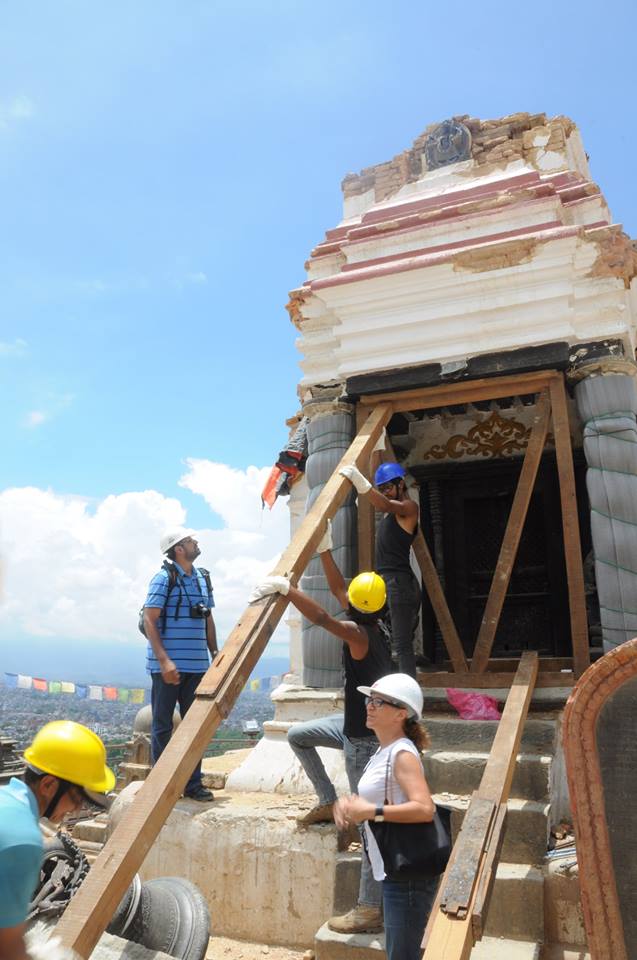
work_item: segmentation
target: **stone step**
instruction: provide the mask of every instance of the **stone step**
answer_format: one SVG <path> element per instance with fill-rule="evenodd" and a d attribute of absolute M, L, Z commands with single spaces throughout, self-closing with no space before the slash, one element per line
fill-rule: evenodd
<path fill-rule="evenodd" d="M 541 869 L 524 864 L 499 863 L 485 924 L 485 935 L 494 938 L 504 938 L 541 943 L 544 939 L 544 877 Z"/>
<path fill-rule="evenodd" d="M 432 750 L 425 755 L 424 764 L 427 781 L 432 793 L 447 793 L 457 795 L 468 795 L 478 788 L 488 759 L 488 753 L 440 750 Z M 537 754 L 518 754 L 511 790 L 511 797 L 543 801 L 549 798 L 550 783 L 551 757 Z"/>
<path fill-rule="evenodd" d="M 470 960 L 540 960 L 541 944 L 525 941 L 520 941 L 502 938 L 485 937 L 474 946 L 470 956 Z"/>
<path fill-rule="evenodd" d="M 314 951 L 316 960 L 381 960 L 385 957 L 384 942 L 384 934 L 341 934 L 331 931 L 325 923 L 316 934 Z M 536 943 L 484 936 L 474 947 L 470 955 L 471 960 L 540 960 L 540 945 Z"/>
<path fill-rule="evenodd" d="M 540 801 L 535 801 L 513 798 L 507 802 L 507 817 L 503 844 L 500 857 L 500 862 L 538 864 L 544 860 L 548 846 L 550 827 L 549 819 L 550 811 L 550 804 Z M 437 802 L 452 809 L 451 827 L 454 843 L 459 831 L 470 801 L 470 796 L 461 797 L 444 794 L 433 797 Z"/>
<path fill-rule="evenodd" d="M 72 836 L 77 839 L 87 841 L 103 844 L 107 841 L 108 822 L 103 820 L 95 819 L 89 819 L 80 821 L 74 826 Z"/>
<path fill-rule="evenodd" d="M 518 940 L 541 942 L 544 938 L 544 878 L 542 870 L 523 863 L 509 863 L 501 862 L 498 867 L 484 932 L 490 937 L 508 937 Z M 344 913 L 356 905 L 361 855 L 359 851 L 340 854 L 337 860 L 335 891 L 335 914 Z"/>
<path fill-rule="evenodd" d="M 490 752 L 499 721 L 469 721 L 443 715 L 430 714 L 423 717 L 431 742 L 431 748 L 435 750 L 448 750 Z M 520 749 L 522 753 L 540 753 L 546 755 L 553 755 L 555 749 L 556 729 L 555 721 L 551 720 L 528 718 L 524 728 Z"/>
<path fill-rule="evenodd" d="M 545 945 L 542 949 L 540 955 L 540 960 L 591 960 L 591 956 L 587 948 L 583 946 L 556 943 Z"/>

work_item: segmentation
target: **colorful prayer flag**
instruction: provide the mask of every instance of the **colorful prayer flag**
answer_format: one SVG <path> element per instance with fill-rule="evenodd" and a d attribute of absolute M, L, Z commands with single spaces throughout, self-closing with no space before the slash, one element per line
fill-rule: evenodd
<path fill-rule="evenodd" d="M 75 683 L 67 681 L 61 681 L 61 692 L 67 694 L 71 694 L 75 693 Z"/>
<path fill-rule="evenodd" d="M 48 692 L 48 685 L 46 679 L 37 678 L 33 678 L 33 689 L 42 692 Z"/>
<path fill-rule="evenodd" d="M 61 683 L 58 681 L 48 681 L 48 692 L 52 694 L 57 694 L 61 693 Z"/>
<path fill-rule="evenodd" d="M 136 704 L 143 704 L 145 697 L 145 692 L 143 688 L 135 688 L 130 691 L 130 698 L 129 702 Z"/>
<path fill-rule="evenodd" d="M 18 688 L 21 689 L 30 690 L 32 687 L 32 677 L 24 675 L 18 674 L 17 683 Z"/>
<path fill-rule="evenodd" d="M 103 690 L 102 686 L 96 685 L 89 685 L 89 694 L 88 699 L 92 700 L 96 700 L 100 701 L 103 700 Z"/>
<path fill-rule="evenodd" d="M 118 697 L 117 688 L 110 686 L 103 687 L 103 692 L 104 700 L 109 701 L 115 701 Z"/>
<path fill-rule="evenodd" d="M 258 679 L 254 679 L 250 681 L 250 687 L 251 691 L 255 691 L 259 690 L 260 686 L 260 680 Z"/>
<path fill-rule="evenodd" d="M 17 688 L 18 682 L 18 675 L 11 673 L 5 673 L 5 685 L 9 688 Z"/>
<path fill-rule="evenodd" d="M 118 688 L 117 692 L 117 696 L 118 702 L 124 703 L 128 703 L 129 699 L 130 691 L 126 688 Z"/>
<path fill-rule="evenodd" d="M 75 684 L 75 693 L 78 698 L 83 699 L 87 698 L 88 689 L 87 685 L 83 684 Z"/>

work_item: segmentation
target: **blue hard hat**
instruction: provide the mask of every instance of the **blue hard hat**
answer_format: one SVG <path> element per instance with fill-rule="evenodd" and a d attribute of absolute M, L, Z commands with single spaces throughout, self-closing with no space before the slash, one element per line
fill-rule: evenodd
<path fill-rule="evenodd" d="M 379 486 L 394 480 L 405 477 L 406 472 L 400 464 L 393 462 L 387 462 L 380 465 L 377 469 L 374 476 L 374 485 Z"/>

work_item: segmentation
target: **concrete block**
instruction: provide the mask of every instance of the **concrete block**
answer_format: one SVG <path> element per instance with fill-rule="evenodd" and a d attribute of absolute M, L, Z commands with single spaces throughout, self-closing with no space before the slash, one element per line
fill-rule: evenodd
<path fill-rule="evenodd" d="M 317 931 L 314 942 L 315 960 L 384 960 L 385 956 L 384 941 L 384 933 L 374 934 L 340 934 L 330 930 L 326 923 Z"/>
<path fill-rule="evenodd" d="M 509 800 L 507 806 L 507 818 L 500 862 L 538 864 L 543 862 L 548 846 L 550 805 L 544 802 L 530 801 L 515 798 Z M 449 797 L 445 795 L 436 795 L 436 801 L 452 809 L 452 835 L 455 842 L 471 797 Z"/>
<path fill-rule="evenodd" d="M 425 772 L 429 786 L 433 793 L 448 793 L 456 795 L 469 794 L 478 788 L 488 757 L 488 753 L 471 753 L 459 751 L 441 751 L 429 751 L 425 756 L 424 762 Z M 551 757 L 537 754 L 521 754 L 517 757 L 511 792 L 512 797 L 540 801 L 549 800 Z"/>
<path fill-rule="evenodd" d="M 333 906 L 333 915 L 344 914 L 357 905 L 360 880 L 361 862 L 361 850 L 356 851 L 344 851 L 338 854 L 336 860 Z"/>
<path fill-rule="evenodd" d="M 87 819 L 89 820 L 80 821 L 74 826 L 72 836 L 76 839 L 89 841 L 101 844 L 105 843 L 107 838 L 108 824 L 107 822 L 94 819 Z"/>
<path fill-rule="evenodd" d="M 567 944 L 575 946 L 585 946 L 587 941 L 580 895 L 580 888 L 577 867 L 571 867 L 565 859 L 558 859 L 546 863 L 545 870 L 544 895 L 545 925 L 546 941 L 553 943 Z"/>
<path fill-rule="evenodd" d="M 524 864 L 499 863 L 492 895 L 486 919 L 485 934 L 490 937 L 506 937 L 511 939 L 535 942 L 544 942 L 544 878 L 541 870 Z"/>
<path fill-rule="evenodd" d="M 174 874 L 192 880 L 207 898 L 216 934 L 264 943 L 306 948 L 311 946 L 316 931 L 334 912 L 338 834 L 334 824 L 320 824 L 301 829 L 296 821 L 300 806 L 293 799 L 261 793 L 230 794 L 224 791 L 210 804 L 199 806 L 188 800 L 178 801 L 148 854 L 140 871 L 142 880 Z M 115 824 L 123 818 L 141 784 L 131 784 L 116 800 L 112 809 L 112 818 Z"/>
<path fill-rule="evenodd" d="M 587 948 L 573 945 L 557 944 L 544 945 L 540 955 L 540 960 L 591 960 L 591 956 Z"/>
<path fill-rule="evenodd" d="M 491 937 L 483 937 L 474 947 L 470 955 L 470 960 L 540 960 L 540 945 L 536 943 Z"/>
<path fill-rule="evenodd" d="M 431 748 L 435 750 L 452 750 L 490 752 L 499 721 L 470 721 L 443 715 L 429 715 L 424 717 L 425 724 L 431 739 Z M 553 753 L 556 739 L 556 725 L 554 720 L 536 719 L 532 718 L 527 720 L 524 728 L 521 745 L 521 753 L 540 753 L 549 755 Z"/>

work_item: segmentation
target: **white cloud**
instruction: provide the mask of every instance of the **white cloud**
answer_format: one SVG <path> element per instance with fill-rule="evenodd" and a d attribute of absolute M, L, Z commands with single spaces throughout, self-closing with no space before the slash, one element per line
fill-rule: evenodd
<path fill-rule="evenodd" d="M 83 645 L 99 640 L 139 644 L 143 660 L 143 640 L 137 630 L 137 616 L 151 577 L 160 567 L 159 538 L 165 527 L 187 524 L 186 512 L 179 501 L 152 490 L 109 496 L 95 505 L 84 497 L 64 495 L 32 487 L 8 488 L 0 492 L 0 528 L 4 575 L 3 602 L 0 606 L 0 638 L 21 635 L 45 637 Z M 199 562 L 210 570 L 216 601 L 215 619 L 221 639 L 225 639 L 245 608 L 253 584 L 270 571 L 289 538 L 288 513 L 284 503 L 278 503 L 273 511 L 261 515 L 260 492 L 269 468 L 250 467 L 244 471 L 200 460 L 188 461 L 188 471 L 180 480 L 181 485 L 202 495 L 224 522 L 223 528 L 197 531 L 202 552 Z"/>
<path fill-rule="evenodd" d="M 12 342 L 0 341 L 0 357 L 13 356 L 21 356 L 26 352 L 27 342 L 20 338 L 15 338 Z"/>
<path fill-rule="evenodd" d="M 34 428 L 44 423 L 49 417 L 46 412 L 39 410 L 33 410 L 28 413 L 25 422 L 27 427 Z"/>
<path fill-rule="evenodd" d="M 30 119 L 35 115 L 35 107 L 31 99 L 24 95 L 18 95 L 7 101 L 0 101 L 0 130 L 6 130 L 13 126 L 15 122 L 19 122 Z"/>
<path fill-rule="evenodd" d="M 74 395 L 70 393 L 58 395 L 52 393 L 47 399 L 47 403 L 40 408 L 29 411 L 24 419 L 23 424 L 27 428 L 32 429 L 36 428 L 49 421 L 65 410 L 73 403 Z"/>

